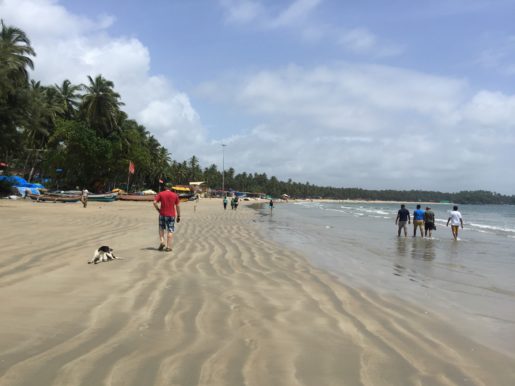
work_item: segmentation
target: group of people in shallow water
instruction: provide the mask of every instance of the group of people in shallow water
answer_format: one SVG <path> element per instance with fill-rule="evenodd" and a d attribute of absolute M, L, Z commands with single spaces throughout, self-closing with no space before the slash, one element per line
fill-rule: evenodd
<path fill-rule="evenodd" d="M 413 213 L 413 237 L 417 236 L 417 230 L 420 230 L 420 237 L 432 237 L 432 231 L 436 230 L 435 219 L 435 214 L 428 205 L 425 210 L 425 211 L 421 209 L 421 205 L 417 205 Z M 401 237 L 401 231 L 404 230 L 404 236 L 407 237 L 407 224 L 411 224 L 411 216 L 409 210 L 406 209 L 404 204 L 402 204 L 396 218 L 395 223 L 398 227 L 398 236 Z M 451 225 L 451 228 L 454 239 L 458 239 L 459 226 L 463 229 L 463 221 L 461 213 L 458 210 L 458 206 L 454 206 L 447 221 L 447 226 Z"/>

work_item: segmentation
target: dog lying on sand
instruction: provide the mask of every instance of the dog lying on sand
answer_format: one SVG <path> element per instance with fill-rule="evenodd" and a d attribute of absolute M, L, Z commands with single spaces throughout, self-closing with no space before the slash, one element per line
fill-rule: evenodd
<path fill-rule="evenodd" d="M 92 264 L 90 263 L 96 264 L 100 262 L 105 262 L 116 259 L 123 259 L 119 257 L 114 256 L 113 249 L 108 246 L 102 246 L 96 250 L 95 251 L 93 257 L 89 262 L 88 260 L 88 264 Z"/>

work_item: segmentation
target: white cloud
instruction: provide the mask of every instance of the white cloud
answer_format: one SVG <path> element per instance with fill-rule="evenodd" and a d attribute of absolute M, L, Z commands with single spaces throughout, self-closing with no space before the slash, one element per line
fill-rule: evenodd
<path fill-rule="evenodd" d="M 399 45 L 377 36 L 367 28 L 363 27 L 346 28 L 318 22 L 314 16 L 316 9 L 322 4 L 323 0 L 293 0 L 287 7 L 267 6 L 257 0 L 220 0 L 220 4 L 225 12 L 226 21 L 234 23 L 249 25 L 253 28 L 260 28 L 265 30 L 276 29 L 287 29 L 298 34 L 304 40 L 316 44 L 322 41 L 329 42 L 334 42 L 345 50 L 354 54 L 365 55 L 372 57 L 387 57 L 400 55 L 405 49 Z"/>
<path fill-rule="evenodd" d="M 506 95 L 500 92 L 482 91 L 477 93 L 463 109 L 463 118 L 469 121 L 485 127 L 495 128 L 499 130 L 507 130 L 511 131 L 515 129 L 515 95 Z"/>
<path fill-rule="evenodd" d="M 478 63 L 489 71 L 493 70 L 499 73 L 507 76 L 511 76 L 515 75 L 515 35 L 511 35 L 507 36 L 488 36 L 483 44 L 489 46 L 481 52 L 477 60 Z"/>
<path fill-rule="evenodd" d="M 299 23 L 304 21 L 309 14 L 320 4 L 322 0 L 295 0 L 284 10 L 276 17 L 270 21 L 270 26 L 278 27 L 283 26 L 288 26 Z"/>
<path fill-rule="evenodd" d="M 187 95 L 174 89 L 164 76 L 150 76 L 150 52 L 138 39 L 110 35 L 108 29 L 114 21 L 113 17 L 104 15 L 94 20 L 72 14 L 56 1 L 50 0 L 2 0 L 0 4 L 0 14 L 7 25 L 13 25 L 25 31 L 28 35 L 36 52 L 34 77 L 46 84 L 60 83 L 66 78 L 75 83 L 85 83 L 88 75 L 95 76 L 99 74 L 114 82 L 116 90 L 120 93 L 125 104 L 124 109 L 131 118 L 135 118 L 157 137 L 176 157 L 188 157 L 195 152 L 195 144 L 204 140 L 204 132 L 198 115 L 192 107 Z M 189 142 L 177 148 L 177 141 L 187 130 Z"/>
<path fill-rule="evenodd" d="M 224 95 L 232 95 L 233 101 L 221 100 L 220 103 L 237 104 L 263 123 L 249 133 L 231 140 L 226 152 L 239 161 L 242 170 L 263 171 L 283 178 L 337 186 L 357 186 L 373 188 L 458 190 L 463 189 L 498 189 L 504 192 L 513 192 L 515 188 L 512 179 L 500 179 L 493 176 L 511 175 L 510 166 L 515 160 L 512 150 L 515 139 L 513 125 L 515 96 L 485 91 L 474 92 L 468 84 L 462 80 L 426 74 L 403 69 L 383 66 L 345 63 L 340 65 L 306 68 L 291 66 L 275 71 L 262 71 L 243 78 L 223 81 Z M 202 89 L 204 96 L 216 99 L 219 94 L 209 94 L 218 87 L 213 83 Z"/>
<path fill-rule="evenodd" d="M 220 0 L 220 3 L 224 9 L 226 14 L 227 21 L 237 23 L 248 23 L 254 20 L 259 17 L 263 14 L 264 10 L 263 6 L 258 1 L 248 0 Z"/>
<path fill-rule="evenodd" d="M 370 54 L 377 57 L 395 56 L 401 54 L 403 50 L 403 48 L 399 46 L 382 40 L 366 28 L 354 28 L 341 33 L 338 42 L 341 46 L 350 51 L 357 54 Z"/>
<path fill-rule="evenodd" d="M 262 27 L 269 28 L 287 27 L 303 21 L 319 4 L 323 0 L 294 0 L 286 7 L 278 11 L 270 7 L 266 7 L 260 0 L 218 0 L 225 12 L 226 21 L 240 24 L 244 24 L 257 20 Z"/>

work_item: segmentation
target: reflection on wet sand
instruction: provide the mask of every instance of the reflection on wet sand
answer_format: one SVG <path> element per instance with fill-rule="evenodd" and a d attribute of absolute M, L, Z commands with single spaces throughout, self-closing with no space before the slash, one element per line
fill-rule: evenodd
<path fill-rule="evenodd" d="M 433 240 L 429 239 L 415 239 L 409 240 L 402 238 L 398 238 L 396 244 L 397 253 L 396 258 L 393 262 L 393 275 L 400 276 L 407 276 L 410 280 L 414 281 L 418 271 L 432 270 L 430 266 L 417 264 L 417 261 L 429 262 L 434 260 L 436 255 Z M 411 260 L 406 258 L 411 257 Z"/>
<path fill-rule="evenodd" d="M 411 254 L 413 259 L 419 259 L 427 261 L 431 261 L 435 259 L 434 240 L 425 238 L 427 239 L 416 239 L 412 244 L 412 249 Z"/>

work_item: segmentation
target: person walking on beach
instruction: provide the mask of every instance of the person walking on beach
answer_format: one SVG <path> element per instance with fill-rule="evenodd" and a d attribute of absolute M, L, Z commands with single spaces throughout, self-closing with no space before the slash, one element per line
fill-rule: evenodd
<path fill-rule="evenodd" d="M 274 204 L 273 199 L 270 199 L 269 203 L 270 213 L 272 213 L 274 206 Z"/>
<path fill-rule="evenodd" d="M 413 214 L 413 220 L 414 228 L 413 237 L 416 237 L 417 229 L 417 228 L 420 229 L 420 233 L 421 237 L 424 237 L 424 229 L 423 231 L 424 223 L 424 212 L 421 208 L 420 204 L 416 206 L 416 209 Z"/>
<path fill-rule="evenodd" d="M 429 233 L 429 238 L 433 237 L 432 236 L 432 230 L 436 230 L 435 221 L 435 215 L 434 213 L 429 206 L 427 206 L 424 215 L 425 236 L 426 237 L 427 237 Z"/>
<path fill-rule="evenodd" d="M 165 185 L 165 190 L 156 195 L 153 204 L 159 215 L 159 230 L 160 244 L 158 249 L 168 252 L 172 251 L 173 235 L 175 231 L 175 222 L 180 223 L 180 209 L 179 204 L 180 202 L 179 197 L 176 193 L 171 191 L 168 185 Z M 166 237 L 164 236 L 166 231 Z"/>
<path fill-rule="evenodd" d="M 234 199 L 234 209 L 237 210 L 239 202 L 239 200 L 237 196 L 235 196 Z"/>
<path fill-rule="evenodd" d="M 235 198 L 234 196 L 231 200 L 231 209 L 234 210 L 235 208 Z"/>
<path fill-rule="evenodd" d="M 225 211 L 227 208 L 227 202 L 228 204 L 227 196 L 224 196 L 223 201 L 223 205 Z"/>
<path fill-rule="evenodd" d="M 89 191 L 85 188 L 84 188 L 81 193 L 81 197 L 80 201 L 82 202 L 84 208 L 88 207 L 87 206 L 88 201 L 88 197 Z"/>
<path fill-rule="evenodd" d="M 458 210 L 458 206 L 454 206 L 452 211 L 450 213 L 446 226 L 449 226 L 449 222 L 451 225 L 451 229 L 454 239 L 454 240 L 458 240 L 458 235 L 460 224 L 462 229 L 463 229 L 463 221 L 461 213 Z"/>
<path fill-rule="evenodd" d="M 404 203 L 403 205 L 402 203 L 401 208 L 398 212 L 396 220 L 395 219 L 395 224 L 398 225 L 398 237 L 400 237 L 402 228 L 404 230 L 404 234 L 406 238 L 407 236 L 407 224 L 411 224 L 411 219 L 409 211 L 406 209 Z"/>

